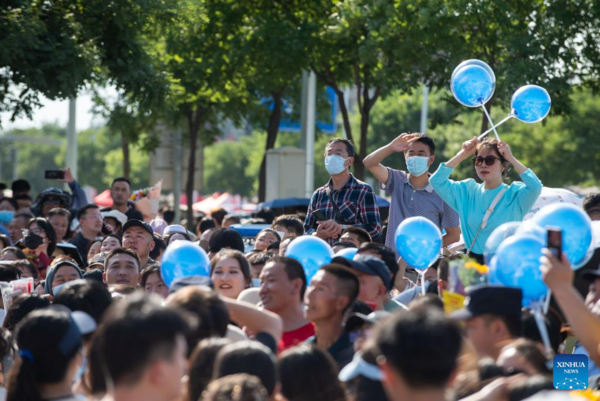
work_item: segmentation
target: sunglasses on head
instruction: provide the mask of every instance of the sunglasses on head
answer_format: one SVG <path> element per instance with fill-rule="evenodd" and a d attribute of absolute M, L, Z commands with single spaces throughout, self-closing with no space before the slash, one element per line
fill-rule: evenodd
<path fill-rule="evenodd" d="M 472 158 L 474 165 L 479 166 L 480 166 L 484 163 L 484 161 L 487 166 L 492 166 L 495 162 L 497 160 L 503 160 L 499 158 L 491 155 L 485 157 L 477 156 Z"/>

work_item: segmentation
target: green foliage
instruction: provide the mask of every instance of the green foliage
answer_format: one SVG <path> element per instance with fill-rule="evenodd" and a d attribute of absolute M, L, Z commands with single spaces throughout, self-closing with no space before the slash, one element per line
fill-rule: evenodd
<path fill-rule="evenodd" d="M 107 80 L 145 104 L 159 103 L 164 96 L 165 80 L 155 62 L 148 40 L 155 37 L 156 28 L 168 22 L 173 15 L 173 2 L 136 0 L 68 0 L 56 2 L 49 2 L 26 0 L 7 0 L 0 9 L 0 102 L 0 111 L 12 112 L 12 119 L 22 114 L 30 115 L 41 94 L 51 99 L 73 97 L 84 85 L 100 80 Z"/>
<path fill-rule="evenodd" d="M 93 128 L 78 133 L 78 173 L 76 178 L 81 185 L 88 185 L 94 187 L 100 192 L 107 188 L 115 177 L 123 176 L 122 165 L 122 156 L 119 138 L 109 134 L 106 128 Z M 13 145 L 17 148 L 18 162 L 17 177 L 27 179 L 31 184 L 33 197 L 45 188 L 51 186 L 62 187 L 63 183 L 44 179 L 44 170 L 55 170 L 65 167 L 66 147 L 53 145 L 20 142 Z M 134 189 L 149 186 L 149 156 L 138 148 L 132 146 L 131 155 L 131 180 Z M 44 125 L 41 129 L 12 130 L 5 134 L 25 138 L 47 138 L 65 141 L 66 135 L 65 130 L 54 125 Z M 9 183 L 12 179 L 12 166 L 4 162 L 0 181 Z M 3 162 L 7 161 L 9 146 L 2 146 L 0 150 Z"/>

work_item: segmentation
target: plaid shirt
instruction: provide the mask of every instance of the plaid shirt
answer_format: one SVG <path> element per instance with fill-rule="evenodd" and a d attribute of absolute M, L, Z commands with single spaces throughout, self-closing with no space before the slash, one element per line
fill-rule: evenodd
<path fill-rule="evenodd" d="M 350 178 L 346 184 L 339 190 L 332 189 L 332 179 L 326 185 L 318 189 L 313 193 L 308 210 L 304 226 L 306 234 L 311 234 L 316 231 L 317 225 L 317 219 L 314 215 L 314 211 L 319 210 L 324 214 L 327 220 L 332 219 L 341 224 L 351 225 L 365 229 L 369 233 L 373 239 L 377 239 L 381 234 L 381 223 L 379 211 L 373 189 L 367 184 L 358 180 L 350 173 Z M 345 221 L 340 221 L 336 214 L 332 205 L 332 200 L 334 201 L 341 215 Z M 330 238 L 326 241 L 331 245 L 337 241 L 337 238 Z M 331 188 L 331 200 L 327 193 L 327 188 Z"/>

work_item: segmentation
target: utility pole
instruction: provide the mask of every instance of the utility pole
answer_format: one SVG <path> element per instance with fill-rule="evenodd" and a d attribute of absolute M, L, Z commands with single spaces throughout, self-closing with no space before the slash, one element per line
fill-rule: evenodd
<path fill-rule="evenodd" d="M 302 94 L 301 117 L 301 144 L 306 153 L 306 167 L 305 190 L 305 196 L 311 198 L 314 187 L 314 147 L 315 141 L 316 115 L 316 76 L 314 72 L 304 71 L 302 77 Z"/>
<path fill-rule="evenodd" d="M 77 178 L 77 149 L 76 118 L 76 98 L 69 98 L 69 118 L 67 126 L 67 152 L 66 159 L 67 167 L 69 167 L 74 177 Z"/>

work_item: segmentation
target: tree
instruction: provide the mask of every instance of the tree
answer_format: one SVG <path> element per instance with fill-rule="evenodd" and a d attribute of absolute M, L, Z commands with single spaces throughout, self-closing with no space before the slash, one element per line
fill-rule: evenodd
<path fill-rule="evenodd" d="M 238 122 L 248 103 L 246 85 L 243 75 L 244 66 L 235 63 L 235 59 L 230 58 L 232 48 L 240 39 L 240 32 L 230 32 L 227 36 L 223 36 L 221 26 L 228 22 L 223 19 L 221 4 L 209 1 L 202 3 L 191 0 L 180 3 L 180 10 L 174 23 L 165 29 L 163 43 L 159 43 L 157 48 L 165 65 L 170 82 L 166 115 L 172 125 L 186 124 L 187 128 L 186 135 L 189 145 L 190 152 L 186 190 L 188 206 L 187 215 L 188 224 L 191 228 L 193 224 L 193 202 L 194 178 L 196 171 L 196 152 L 199 142 L 201 147 L 213 143 L 218 133 L 217 120 L 229 117 Z M 199 164 L 202 170 L 202 159 Z M 235 3 L 231 7 L 237 7 Z"/>
<path fill-rule="evenodd" d="M 24 113 L 31 118 L 32 111 L 39 103 L 39 96 L 43 95 L 50 99 L 74 97 L 86 84 L 105 79 L 146 105 L 154 104 L 164 98 L 166 82 L 160 68 L 156 68 L 148 39 L 152 39 L 157 27 L 168 22 L 173 15 L 171 2 L 136 0 L 68 0 L 50 3 L 25 0 L 7 0 L 0 9 L 0 102 L 0 111 L 11 111 L 13 120 Z"/>
<path fill-rule="evenodd" d="M 422 83 L 433 85 L 439 83 L 451 58 L 448 52 L 439 49 L 449 49 L 454 39 L 444 18 L 438 16 L 433 10 L 442 3 L 435 1 L 403 2 L 375 2 L 364 0 L 349 0 L 333 4 L 322 17 L 312 21 L 318 28 L 313 31 L 312 42 L 307 46 L 311 51 L 311 65 L 320 80 L 334 89 L 338 97 L 345 132 L 348 138 L 358 145 L 355 166 L 355 174 L 359 179 L 364 179 L 364 166 L 361 161 L 366 155 L 368 144 L 368 133 L 371 111 L 378 100 L 397 90 L 409 93 Z M 356 142 L 344 93 L 344 86 L 353 86 L 356 93 L 360 118 L 359 136 Z"/>

